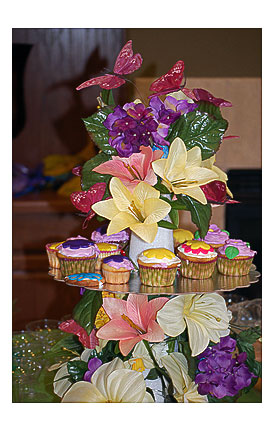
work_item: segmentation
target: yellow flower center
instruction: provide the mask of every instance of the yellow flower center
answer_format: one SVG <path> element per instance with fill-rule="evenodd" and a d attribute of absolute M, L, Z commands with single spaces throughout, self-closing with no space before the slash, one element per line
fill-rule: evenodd
<path fill-rule="evenodd" d="M 139 372 L 143 372 L 145 369 L 143 361 L 141 358 L 137 358 L 135 359 L 134 359 L 131 365 L 131 369 Z"/>
<path fill-rule="evenodd" d="M 139 334 L 145 334 L 146 332 L 133 322 L 129 317 L 124 314 L 121 316 L 123 320 L 127 322 L 130 326 L 131 327 L 135 329 L 136 329 Z"/>
<path fill-rule="evenodd" d="M 127 163 L 123 162 L 124 167 L 129 171 L 133 178 L 134 179 L 142 180 L 142 179 L 139 173 L 135 167 L 133 166 L 128 165 Z"/>
<path fill-rule="evenodd" d="M 133 200 L 132 199 L 130 206 L 129 205 L 128 209 L 135 217 L 136 218 L 141 222 L 145 221 L 144 220 L 144 219 L 141 213 L 137 208 Z"/>

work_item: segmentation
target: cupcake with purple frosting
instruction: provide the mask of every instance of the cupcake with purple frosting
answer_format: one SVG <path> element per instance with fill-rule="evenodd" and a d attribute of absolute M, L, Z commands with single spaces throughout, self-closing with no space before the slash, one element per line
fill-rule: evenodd
<path fill-rule="evenodd" d="M 97 251 L 92 241 L 85 238 L 73 238 L 65 241 L 59 246 L 57 255 L 60 261 L 60 265 L 61 275 L 64 277 L 71 274 L 78 273 L 90 273 L 94 272 L 97 254 Z"/>
<path fill-rule="evenodd" d="M 107 230 L 108 224 L 106 224 L 101 226 L 94 231 L 92 232 L 91 239 L 96 243 L 108 243 L 115 244 L 119 245 L 120 248 L 123 248 L 128 244 L 130 235 L 128 230 L 123 230 L 115 234 L 109 235 L 107 235 Z"/>
<path fill-rule="evenodd" d="M 195 232 L 194 238 L 197 240 L 203 241 L 208 244 L 215 249 L 217 249 L 223 246 L 229 239 L 229 232 L 225 230 L 221 230 L 216 224 L 210 224 L 208 231 L 205 237 L 201 239 L 198 231 Z"/>
<path fill-rule="evenodd" d="M 131 271 L 134 267 L 131 261 L 127 257 L 120 255 L 113 255 L 103 259 L 102 264 L 101 270 L 104 277 L 107 283 L 116 284 L 124 284 L 128 283 L 130 276 Z"/>
<path fill-rule="evenodd" d="M 231 276 L 243 276 L 248 274 L 254 257 L 257 252 L 250 249 L 250 244 L 241 240 L 229 239 L 223 246 L 218 249 L 218 257 L 217 264 L 218 270 L 221 274 Z"/>

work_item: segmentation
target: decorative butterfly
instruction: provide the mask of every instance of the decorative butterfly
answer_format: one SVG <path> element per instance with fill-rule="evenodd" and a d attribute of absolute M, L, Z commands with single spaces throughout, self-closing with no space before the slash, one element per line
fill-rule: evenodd
<path fill-rule="evenodd" d="M 97 183 L 91 187 L 88 191 L 79 191 L 71 193 L 70 198 L 73 205 L 80 211 L 86 214 L 87 216 L 84 221 L 82 227 L 84 229 L 86 228 L 90 219 L 94 217 L 95 213 L 91 210 L 91 206 L 95 203 L 102 200 L 106 189 L 106 183 Z"/>
<path fill-rule="evenodd" d="M 132 48 L 132 40 L 129 40 L 122 49 L 119 54 L 116 60 L 114 68 L 112 74 L 106 74 L 102 76 L 96 77 L 84 82 L 75 89 L 80 90 L 87 87 L 95 85 L 99 85 L 103 89 L 112 89 L 117 88 L 124 84 L 127 81 L 120 75 L 126 75 L 131 73 L 139 69 L 141 65 L 143 60 L 140 54 L 138 53 L 134 55 Z"/>
<path fill-rule="evenodd" d="M 71 333 L 78 336 L 80 343 L 85 347 L 90 349 L 94 349 L 97 344 L 98 346 L 98 340 L 95 334 L 95 333 L 94 329 L 89 336 L 84 328 L 83 328 L 76 322 L 72 319 L 60 323 L 62 324 L 59 325 L 59 329 L 64 332 Z"/>
<path fill-rule="evenodd" d="M 153 97 L 153 96 L 157 96 L 177 91 L 183 88 L 182 82 L 184 74 L 184 63 L 182 60 L 178 60 L 174 65 L 167 73 L 163 75 L 152 83 L 150 87 L 150 91 L 155 92 L 149 96 L 149 99 Z"/>

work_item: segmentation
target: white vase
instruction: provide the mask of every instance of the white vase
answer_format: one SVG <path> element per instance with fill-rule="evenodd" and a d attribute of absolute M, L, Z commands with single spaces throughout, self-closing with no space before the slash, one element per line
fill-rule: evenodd
<path fill-rule="evenodd" d="M 142 240 L 142 239 L 132 232 L 131 233 L 130 243 L 129 248 L 129 256 L 132 261 L 138 266 L 137 261 L 137 256 L 143 251 L 150 248 L 164 248 L 168 249 L 173 252 L 174 252 L 173 230 L 164 228 L 158 227 L 157 235 L 152 243 L 148 243 Z"/>

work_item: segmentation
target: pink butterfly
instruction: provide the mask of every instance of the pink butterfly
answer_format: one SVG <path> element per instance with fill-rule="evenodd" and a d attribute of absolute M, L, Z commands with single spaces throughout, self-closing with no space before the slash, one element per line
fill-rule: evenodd
<path fill-rule="evenodd" d="M 80 211 L 88 215 L 87 216 L 84 221 L 82 227 L 84 229 L 86 228 L 90 219 L 94 217 L 95 213 L 91 210 L 91 206 L 95 203 L 102 200 L 106 189 L 106 183 L 97 183 L 91 187 L 88 191 L 80 191 L 71 193 L 70 198 L 73 205 Z"/>
<path fill-rule="evenodd" d="M 96 77 L 84 82 L 75 89 L 80 90 L 87 87 L 95 85 L 99 85 L 102 89 L 113 89 L 121 86 L 126 82 L 121 75 L 126 75 L 131 73 L 139 69 L 142 63 L 143 59 L 139 53 L 133 55 L 132 45 L 132 41 L 130 39 L 122 49 L 117 57 L 113 71 L 113 74 L 106 74 L 102 76 Z"/>
<path fill-rule="evenodd" d="M 180 84 L 182 84 L 184 68 L 184 63 L 181 59 L 175 63 L 175 64 L 167 73 L 163 75 L 152 83 L 149 90 L 155 92 L 148 98 L 153 98 L 151 97 L 178 91 L 185 86 Z"/>
<path fill-rule="evenodd" d="M 93 349 L 99 344 L 98 339 L 95 334 L 95 330 L 93 329 L 89 336 L 85 329 L 81 327 L 78 323 L 72 319 L 63 322 L 59 325 L 59 329 L 64 332 L 71 333 L 78 336 L 80 343 L 85 347 L 91 349 Z"/>

